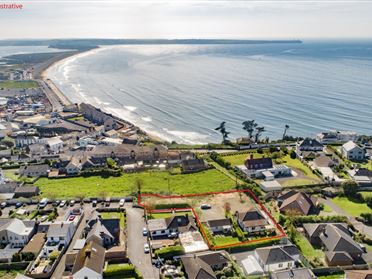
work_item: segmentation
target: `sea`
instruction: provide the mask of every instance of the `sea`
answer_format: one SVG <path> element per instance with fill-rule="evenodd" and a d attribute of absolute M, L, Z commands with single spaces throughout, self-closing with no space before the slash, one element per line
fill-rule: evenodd
<path fill-rule="evenodd" d="M 49 69 L 47 74 L 71 101 L 89 103 L 117 116 L 132 122 L 151 134 L 176 143 L 196 144 L 221 141 L 221 135 L 215 129 L 222 121 L 226 121 L 226 128 L 231 140 L 248 134 L 242 128 L 242 121 L 255 120 L 258 125 L 266 128 L 262 138 L 281 139 L 285 125 L 289 125 L 288 135 L 296 136 L 311 137 L 322 131 L 332 129 L 356 131 L 361 134 L 372 134 L 372 41 L 313 41 L 299 43 L 270 44 L 162 45 L 136 45 L 104 46 L 62 61 Z"/>

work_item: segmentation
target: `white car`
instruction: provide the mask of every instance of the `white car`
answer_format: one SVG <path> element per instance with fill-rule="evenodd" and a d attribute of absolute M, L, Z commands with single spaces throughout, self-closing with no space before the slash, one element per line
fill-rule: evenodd
<path fill-rule="evenodd" d="M 125 200 L 124 199 L 120 199 L 119 203 L 119 207 L 123 207 L 125 203 Z"/>
<path fill-rule="evenodd" d="M 62 208 L 63 207 L 66 205 L 66 200 L 62 200 L 59 206 Z"/>
<path fill-rule="evenodd" d="M 143 236 L 147 236 L 148 235 L 148 231 L 146 227 L 143 227 Z"/>
<path fill-rule="evenodd" d="M 144 245 L 144 253 L 149 253 L 150 251 L 149 245 L 146 243 Z"/>

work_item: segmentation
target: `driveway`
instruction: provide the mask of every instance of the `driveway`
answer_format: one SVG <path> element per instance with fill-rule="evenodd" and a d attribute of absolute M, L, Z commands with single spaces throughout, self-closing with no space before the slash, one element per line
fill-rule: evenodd
<path fill-rule="evenodd" d="M 358 221 L 352 216 L 347 213 L 342 209 L 335 204 L 334 204 L 330 198 L 326 198 L 326 199 L 321 198 L 318 200 L 322 203 L 326 204 L 330 207 L 331 207 L 333 211 L 334 211 L 339 215 L 346 216 L 356 229 L 367 236 L 372 239 L 372 228 L 371 226 L 367 226 L 361 222 Z"/>
<path fill-rule="evenodd" d="M 142 230 L 145 225 L 145 222 L 143 216 L 143 210 L 138 208 L 126 207 L 127 219 L 127 248 L 128 256 L 132 264 L 137 267 L 140 272 L 144 278 L 149 279 L 154 279 L 159 278 L 159 272 L 152 264 L 151 258 L 150 254 L 144 254 L 144 245 L 147 241 L 147 238 L 142 235 Z"/>

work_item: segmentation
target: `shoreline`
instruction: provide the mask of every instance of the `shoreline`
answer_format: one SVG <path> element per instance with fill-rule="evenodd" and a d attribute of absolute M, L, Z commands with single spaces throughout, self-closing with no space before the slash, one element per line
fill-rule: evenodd
<path fill-rule="evenodd" d="M 84 50 L 80 50 L 72 52 L 63 53 L 60 58 L 58 55 L 52 58 L 51 61 L 46 61 L 40 64 L 46 64 L 44 65 L 40 65 L 41 69 L 39 71 L 38 76 L 40 80 L 49 86 L 51 92 L 58 98 L 60 103 L 61 103 L 65 106 L 73 104 L 73 103 L 53 81 L 53 80 L 47 77 L 47 71 L 52 67 L 60 63 L 62 63 L 71 58 L 78 55 L 86 53 L 93 50 L 99 49 L 99 47 Z M 129 124 L 139 131 L 136 133 L 142 134 L 146 136 L 153 142 L 161 143 L 165 144 L 169 142 L 160 137 L 146 131 L 137 125 L 123 118 L 106 111 L 89 103 L 91 105 L 98 109 L 102 110 L 105 113 L 112 116 L 117 119 L 117 121 Z"/>

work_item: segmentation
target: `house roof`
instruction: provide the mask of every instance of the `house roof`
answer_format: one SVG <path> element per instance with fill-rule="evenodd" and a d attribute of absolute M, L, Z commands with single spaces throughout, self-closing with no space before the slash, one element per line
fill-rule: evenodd
<path fill-rule="evenodd" d="M 21 187 L 17 187 L 14 192 L 19 194 L 26 193 L 37 193 L 39 192 L 39 188 L 34 186 L 28 187 L 29 186 L 25 187 L 27 186 L 23 186 Z"/>
<path fill-rule="evenodd" d="M 340 252 L 355 253 L 363 253 L 363 251 L 359 245 L 359 244 L 355 242 L 352 238 L 349 233 L 348 233 L 336 226 L 332 225 L 327 225 L 324 230 L 319 236 L 323 243 L 326 247 L 328 251 Z"/>
<path fill-rule="evenodd" d="M 294 249 L 290 248 L 284 248 L 280 246 L 271 246 L 273 247 L 269 247 L 257 248 L 256 251 L 257 254 L 265 265 L 279 263 L 283 262 L 294 261 L 293 255 L 290 254 L 289 251 L 293 254 Z M 299 251 L 298 254 L 299 256 Z"/>
<path fill-rule="evenodd" d="M 343 146 L 342 146 L 344 150 L 348 152 L 349 151 L 353 150 L 354 148 L 363 149 L 357 145 L 357 144 L 352 141 L 348 141 L 347 143 L 343 144 Z"/>
<path fill-rule="evenodd" d="M 211 220 L 207 221 L 207 222 L 210 228 L 211 227 L 228 226 L 231 226 L 231 219 L 229 218 L 225 218 L 223 219 L 219 219 Z"/>
<path fill-rule="evenodd" d="M 49 165 L 45 164 L 40 164 L 42 165 L 33 165 L 21 166 L 19 171 L 21 174 L 25 172 L 35 172 L 42 173 L 46 172 L 50 169 Z"/>
<path fill-rule="evenodd" d="M 326 226 L 332 225 L 337 227 L 341 230 L 342 230 L 346 233 L 348 233 L 348 228 L 346 223 L 304 223 L 303 226 L 304 229 L 310 237 L 319 237 L 321 233 L 322 233 Z"/>
<path fill-rule="evenodd" d="M 120 219 L 115 218 L 111 219 L 101 219 L 99 218 L 93 225 L 86 238 L 89 239 L 93 236 L 95 236 L 99 238 L 101 238 L 102 233 L 103 234 L 112 238 L 116 241 L 120 240 L 119 239 L 120 223 Z"/>
<path fill-rule="evenodd" d="M 33 229 L 35 226 L 35 221 L 25 221 L 15 218 L 3 218 L 5 219 L 0 219 L 0 231 L 6 230 L 18 234 L 24 234 L 28 235 Z"/>
<path fill-rule="evenodd" d="M 229 258 L 226 252 L 225 251 L 211 252 L 207 251 L 209 252 L 198 254 L 197 258 L 198 257 L 209 265 L 218 265 L 225 264 L 229 262 Z"/>
<path fill-rule="evenodd" d="M 105 250 L 102 246 L 95 242 L 92 241 L 86 244 L 84 248 L 79 251 L 76 257 L 73 268 L 72 273 L 74 274 L 81 270 L 81 269 L 85 267 L 90 269 L 98 273 L 98 274 L 102 274 L 105 260 Z"/>
<path fill-rule="evenodd" d="M 70 229 L 71 226 L 73 226 L 73 223 L 69 222 L 60 222 L 58 223 L 54 223 L 50 224 L 47 234 L 47 237 L 65 237 Z"/>
<path fill-rule="evenodd" d="M 304 215 L 308 215 L 309 214 L 311 209 L 315 206 L 313 201 L 306 193 L 300 192 L 292 192 L 292 195 L 291 195 L 285 199 L 284 200 L 280 207 L 280 211 L 285 211 L 289 209 L 293 209 L 298 210 Z"/>
<path fill-rule="evenodd" d="M 246 227 L 250 227 L 261 226 L 268 224 L 266 219 L 264 217 L 260 211 L 255 208 L 251 208 L 245 212 L 238 212 L 237 215 L 238 220 Z"/>
<path fill-rule="evenodd" d="M 336 252 L 326 251 L 325 254 L 326 257 L 329 262 L 337 262 L 341 261 L 342 262 L 346 261 L 351 262 L 354 260 L 352 258 L 348 253 L 344 252 Z"/>
<path fill-rule="evenodd" d="M 350 279 L 372 279 L 372 270 L 348 270 L 350 271 L 345 271 L 345 278 Z"/>
<path fill-rule="evenodd" d="M 272 168 L 273 166 L 272 159 L 263 157 L 264 158 L 257 158 L 249 157 L 245 162 L 245 166 L 249 169 L 265 169 Z"/>
<path fill-rule="evenodd" d="M 200 258 L 194 255 L 195 256 L 187 256 L 181 257 L 181 260 L 188 278 L 191 279 L 213 279 L 217 278 L 214 273 L 213 269 L 211 268 L 209 264 L 208 264 Z"/>
<path fill-rule="evenodd" d="M 308 147 L 306 148 L 313 147 L 311 148 L 318 147 L 323 147 L 323 144 L 322 144 L 318 141 L 315 139 L 305 138 L 307 139 L 304 139 L 301 143 L 300 141 L 299 147 L 301 148 L 303 148 Z"/>
<path fill-rule="evenodd" d="M 32 238 L 22 250 L 22 253 L 29 253 L 38 254 L 41 250 L 45 242 L 45 233 L 36 233 Z"/>

